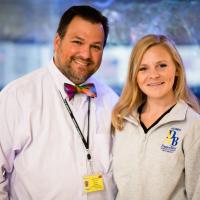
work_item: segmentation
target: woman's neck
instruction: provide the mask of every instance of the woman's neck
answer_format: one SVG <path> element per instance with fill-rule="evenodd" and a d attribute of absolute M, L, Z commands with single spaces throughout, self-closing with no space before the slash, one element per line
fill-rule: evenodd
<path fill-rule="evenodd" d="M 161 114 L 167 110 L 172 106 L 176 104 L 177 101 L 176 100 L 174 96 L 173 97 L 167 98 L 161 100 L 159 99 L 147 98 L 147 100 L 143 107 L 142 112 L 147 112 L 154 113 L 152 112 L 160 113 L 161 113 Z"/>

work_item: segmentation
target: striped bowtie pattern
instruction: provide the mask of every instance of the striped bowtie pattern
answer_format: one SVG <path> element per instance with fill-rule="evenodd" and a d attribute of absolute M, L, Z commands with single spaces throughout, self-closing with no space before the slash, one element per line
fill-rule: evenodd
<path fill-rule="evenodd" d="M 73 85 L 66 83 L 64 83 L 64 90 L 67 95 L 70 101 L 74 96 L 75 94 L 80 93 L 81 93 L 93 98 L 97 96 L 95 85 L 93 83 L 89 83 L 84 85 Z"/>

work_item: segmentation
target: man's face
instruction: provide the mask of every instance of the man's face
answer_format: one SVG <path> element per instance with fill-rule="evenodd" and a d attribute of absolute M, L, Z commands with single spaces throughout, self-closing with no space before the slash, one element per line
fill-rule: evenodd
<path fill-rule="evenodd" d="M 92 23 L 80 17 L 75 16 L 72 20 L 68 26 L 64 37 L 62 40 L 58 34 L 57 34 L 54 41 L 54 60 L 55 64 L 63 74 L 75 84 L 80 84 L 86 81 L 91 75 L 97 71 L 101 63 L 102 56 L 103 52 L 104 36 L 104 30 L 102 24 L 98 23 Z"/>

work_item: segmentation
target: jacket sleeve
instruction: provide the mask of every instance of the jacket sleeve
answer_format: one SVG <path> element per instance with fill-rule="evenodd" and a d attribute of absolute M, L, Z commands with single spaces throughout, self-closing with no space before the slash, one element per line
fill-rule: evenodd
<path fill-rule="evenodd" d="M 185 179 L 186 191 L 188 199 L 189 200 L 199 200 L 200 198 L 200 120 L 198 120 L 198 122 L 193 127 L 190 133 L 188 133 L 188 138 L 189 138 L 187 142 L 187 148 L 185 152 Z"/>

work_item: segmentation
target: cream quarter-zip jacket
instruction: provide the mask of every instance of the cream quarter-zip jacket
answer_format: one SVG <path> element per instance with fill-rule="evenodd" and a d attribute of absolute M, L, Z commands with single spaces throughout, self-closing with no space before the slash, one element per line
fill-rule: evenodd
<path fill-rule="evenodd" d="M 121 131 L 116 132 L 115 136 L 113 165 L 114 175 L 118 190 L 117 200 L 200 200 L 200 116 L 185 103 L 183 101 L 179 101 L 170 112 L 163 117 L 160 121 L 145 134 L 138 120 L 138 113 L 135 113 L 136 117 L 126 117 L 125 128 Z"/>

